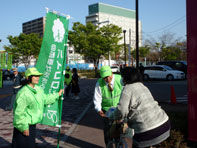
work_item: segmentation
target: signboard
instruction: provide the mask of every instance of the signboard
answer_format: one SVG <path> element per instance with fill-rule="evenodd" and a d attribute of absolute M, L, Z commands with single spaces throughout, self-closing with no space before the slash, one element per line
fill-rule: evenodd
<path fill-rule="evenodd" d="M 41 48 L 36 66 L 36 67 L 39 71 L 43 73 L 43 76 L 40 78 L 39 85 L 44 89 L 45 93 L 49 93 L 58 92 L 60 89 L 64 87 L 64 76 L 63 71 L 65 70 L 66 58 L 66 49 L 68 34 L 68 27 L 69 21 L 66 17 L 60 16 L 51 12 L 47 12 L 46 20 L 45 31 Z M 59 127 L 61 120 L 61 109 L 62 101 L 61 99 L 60 99 L 53 104 L 48 106 L 45 106 L 44 112 L 43 119 L 41 123 L 42 124 Z"/>

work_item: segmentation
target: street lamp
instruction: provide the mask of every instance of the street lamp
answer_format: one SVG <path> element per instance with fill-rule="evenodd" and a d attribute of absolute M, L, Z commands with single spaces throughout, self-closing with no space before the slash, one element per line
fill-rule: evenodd
<path fill-rule="evenodd" d="M 126 65 L 126 40 L 125 36 L 126 30 L 123 30 L 124 36 L 124 47 L 125 59 L 125 67 Z"/>

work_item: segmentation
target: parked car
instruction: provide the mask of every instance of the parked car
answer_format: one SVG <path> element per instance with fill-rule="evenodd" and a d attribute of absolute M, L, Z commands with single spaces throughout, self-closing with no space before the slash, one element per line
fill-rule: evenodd
<path fill-rule="evenodd" d="M 166 65 L 170 67 L 175 70 L 183 71 L 185 74 L 186 76 L 187 74 L 187 62 L 185 61 L 160 61 L 159 63 L 158 61 L 156 65 Z"/>
<path fill-rule="evenodd" d="M 165 65 L 154 65 L 150 66 L 146 66 L 145 68 L 144 75 L 144 80 L 153 79 L 165 79 L 171 81 L 169 80 L 180 79 L 184 79 L 185 77 L 185 76 L 184 72 L 176 70 L 174 70 L 170 67 Z"/>
<path fill-rule="evenodd" d="M 120 70 L 119 66 L 111 66 L 111 69 L 113 73 L 117 73 L 121 71 Z"/>

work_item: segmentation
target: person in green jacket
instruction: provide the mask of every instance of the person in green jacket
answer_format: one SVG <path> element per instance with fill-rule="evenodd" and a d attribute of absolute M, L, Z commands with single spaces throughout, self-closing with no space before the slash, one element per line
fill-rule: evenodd
<path fill-rule="evenodd" d="M 109 120 L 106 116 L 105 113 L 112 107 L 116 107 L 119 102 L 120 96 L 123 88 L 123 84 L 121 75 L 115 74 L 113 74 L 111 68 L 108 66 L 102 66 L 100 70 L 100 74 L 101 78 L 99 78 L 96 84 L 93 101 L 94 103 L 95 109 L 99 115 L 102 119 L 104 124 L 103 131 L 104 129 L 104 138 L 106 146 L 109 140 L 109 137 L 107 133 L 110 127 L 109 126 Z"/>
<path fill-rule="evenodd" d="M 27 84 L 22 87 L 17 94 L 14 106 L 13 115 L 14 116 L 13 123 L 14 129 L 13 133 L 12 146 L 14 148 L 35 148 L 36 125 L 36 124 L 41 122 L 43 115 L 44 105 L 46 104 L 50 104 L 54 103 L 57 99 L 59 99 L 63 92 L 63 88 L 58 92 L 57 93 L 45 94 L 43 89 L 39 86 L 37 84 L 39 83 L 39 79 L 42 74 L 34 67 L 26 70 L 25 75 Z"/>
<path fill-rule="evenodd" d="M 65 86 L 66 84 L 65 91 L 66 97 L 69 97 L 69 93 L 71 89 L 72 75 L 72 73 L 69 66 L 67 66 L 65 72 Z"/>

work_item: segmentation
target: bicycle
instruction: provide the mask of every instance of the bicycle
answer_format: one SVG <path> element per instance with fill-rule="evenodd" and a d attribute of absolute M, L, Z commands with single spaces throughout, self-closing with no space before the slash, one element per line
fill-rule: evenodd
<path fill-rule="evenodd" d="M 107 148 L 128 148 L 132 147 L 132 139 L 127 136 L 128 134 L 133 136 L 134 133 L 132 129 L 129 129 L 126 123 L 127 122 L 122 122 L 118 123 L 111 119 L 110 120 L 109 125 L 111 128 L 109 130 L 109 134 L 108 132 L 110 139 L 110 140 L 107 145 Z M 106 114 L 106 117 L 110 117 L 114 110 L 114 108 L 110 108 Z"/>

